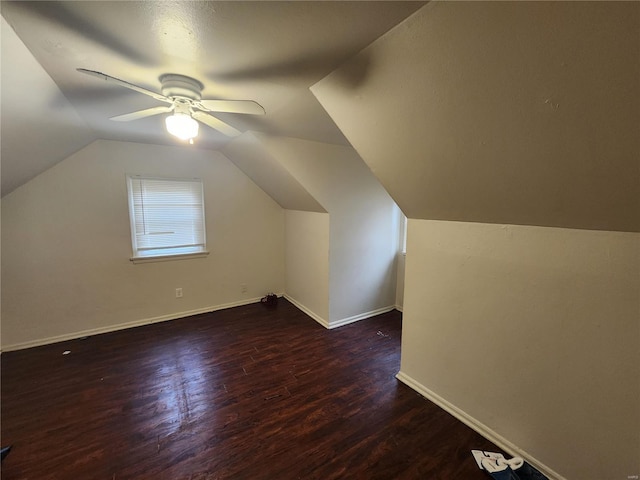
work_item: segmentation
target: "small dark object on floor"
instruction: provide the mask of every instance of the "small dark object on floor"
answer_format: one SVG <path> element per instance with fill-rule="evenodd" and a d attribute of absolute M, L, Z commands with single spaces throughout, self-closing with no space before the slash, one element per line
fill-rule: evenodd
<path fill-rule="evenodd" d="M 278 299 L 277 295 L 273 294 L 274 293 L 269 293 L 269 294 L 262 298 L 261 301 L 262 304 L 269 307 L 273 307 L 277 305 Z"/>
<path fill-rule="evenodd" d="M 9 453 L 11 451 L 12 445 L 11 445 L 7 447 L 2 447 L 0 450 L 0 461 L 3 461 L 5 458 Z"/>

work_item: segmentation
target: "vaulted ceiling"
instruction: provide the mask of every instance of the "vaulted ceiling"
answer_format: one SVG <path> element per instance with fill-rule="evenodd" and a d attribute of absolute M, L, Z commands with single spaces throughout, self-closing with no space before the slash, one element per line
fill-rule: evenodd
<path fill-rule="evenodd" d="M 640 232 L 640 185 L 638 178 L 640 107 L 639 4 L 635 2 L 344 2 L 340 1 L 296 2 L 157 2 L 24 2 L 2 1 L 2 196 L 97 138 L 159 144 L 180 143 L 165 132 L 162 114 L 122 124 L 108 118 L 159 105 L 153 97 L 77 72 L 77 68 L 97 70 L 159 93 L 161 74 L 176 73 L 193 77 L 204 83 L 203 98 L 252 99 L 264 107 L 267 115 L 215 114 L 244 134 L 231 146 L 231 138 L 204 126 L 194 148 L 222 150 L 257 183 L 287 205 L 318 211 L 319 207 L 286 174 L 266 146 L 278 143 L 293 149 L 297 139 L 353 147 L 408 218 Z"/>
<path fill-rule="evenodd" d="M 310 87 L 422 6 L 425 2 L 381 1 L 333 2 L 200 2 L 170 1 L 112 2 L 90 1 L 52 2 L 2 1 L 2 196 L 97 138 L 159 144 L 174 144 L 178 142 L 165 132 L 162 114 L 126 123 L 110 121 L 110 117 L 160 105 L 154 98 L 76 72 L 77 67 L 99 71 L 160 93 L 159 77 L 169 72 L 195 77 L 204 84 L 203 98 L 251 99 L 265 107 L 266 115 L 216 114 L 219 118 L 238 129 L 336 144 L 349 144 L 345 138 L 310 91 Z M 339 78 L 345 88 L 355 88 L 367 77 L 369 65 L 365 58 Z M 220 149 L 231 139 L 204 126 L 197 140 L 197 148 Z"/>

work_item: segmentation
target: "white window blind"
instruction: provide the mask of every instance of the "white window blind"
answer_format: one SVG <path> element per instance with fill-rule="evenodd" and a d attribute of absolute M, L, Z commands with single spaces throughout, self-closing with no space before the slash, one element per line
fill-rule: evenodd
<path fill-rule="evenodd" d="M 201 253 L 206 251 L 203 187 L 201 180 L 166 179 L 135 176 L 128 176 L 129 202 L 133 252 L 134 258 L 145 257 L 168 256 Z"/>

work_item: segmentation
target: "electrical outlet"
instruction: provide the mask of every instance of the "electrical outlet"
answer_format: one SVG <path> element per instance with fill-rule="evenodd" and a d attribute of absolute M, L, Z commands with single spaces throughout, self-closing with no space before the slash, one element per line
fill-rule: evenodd
<path fill-rule="evenodd" d="M 183 292 L 182 288 L 176 288 L 175 290 L 175 294 L 176 298 L 182 298 L 183 296 Z"/>
<path fill-rule="evenodd" d="M 241 292 L 242 294 L 246 294 L 248 291 L 248 289 L 247 284 L 241 284 Z"/>

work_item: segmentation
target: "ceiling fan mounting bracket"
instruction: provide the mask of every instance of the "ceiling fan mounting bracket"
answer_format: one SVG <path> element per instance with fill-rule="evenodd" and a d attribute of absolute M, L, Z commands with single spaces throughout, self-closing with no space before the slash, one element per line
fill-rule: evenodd
<path fill-rule="evenodd" d="M 165 74 L 160 77 L 160 81 L 162 85 L 162 94 L 169 98 L 184 97 L 198 102 L 201 98 L 201 92 L 204 87 L 202 83 L 197 80 L 190 77 L 176 74 Z"/>

